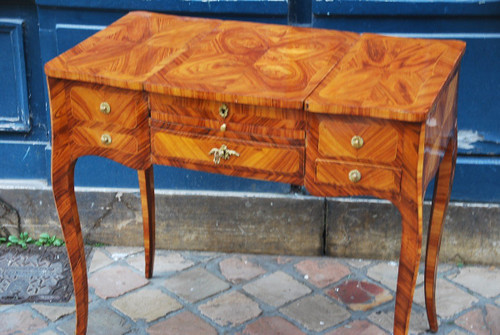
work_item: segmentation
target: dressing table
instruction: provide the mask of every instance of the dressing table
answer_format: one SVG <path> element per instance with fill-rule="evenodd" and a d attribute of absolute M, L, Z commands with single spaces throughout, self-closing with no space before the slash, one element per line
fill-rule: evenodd
<path fill-rule="evenodd" d="M 460 41 L 415 39 L 266 24 L 183 17 L 144 12 L 131 12 L 113 24 L 47 63 L 45 67 L 50 97 L 52 136 L 52 181 L 55 200 L 68 252 L 74 282 L 78 335 L 87 333 L 88 293 L 85 253 L 74 190 L 74 168 L 78 158 L 87 154 L 106 157 L 138 171 L 143 216 L 146 272 L 148 279 L 153 273 L 155 238 L 155 217 L 153 164 L 301 185 L 315 196 L 373 196 L 391 201 L 401 212 L 402 232 L 393 334 L 407 334 L 413 297 L 421 255 L 423 197 L 430 180 L 436 179 L 428 238 L 425 271 L 425 290 L 427 313 L 431 330 L 438 328 L 435 306 L 435 277 L 444 215 L 449 199 L 457 152 L 457 91 L 459 67 L 466 45 Z"/>

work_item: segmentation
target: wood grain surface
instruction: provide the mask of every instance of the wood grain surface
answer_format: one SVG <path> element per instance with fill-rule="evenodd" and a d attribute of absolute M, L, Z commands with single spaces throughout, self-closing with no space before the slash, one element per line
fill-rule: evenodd
<path fill-rule="evenodd" d="M 424 121 L 435 103 L 438 94 L 451 78 L 458 66 L 465 49 L 465 43 L 460 41 L 409 39 L 383 36 L 372 34 L 363 34 L 354 47 L 349 50 L 339 63 L 311 95 L 306 99 L 306 109 L 311 112 L 368 116 L 395 120 L 410 121 Z"/>
<path fill-rule="evenodd" d="M 45 66 L 46 75 L 52 77 L 106 85 L 137 90 L 142 90 L 144 80 L 177 58 L 193 44 L 219 25 L 222 21 L 214 20 L 182 17 L 145 12 L 132 12 L 49 62 Z"/>
<path fill-rule="evenodd" d="M 144 87 L 148 91 L 171 95 L 196 98 L 207 100 L 228 101 L 261 106 L 302 109 L 304 100 L 335 65 L 358 38 L 358 34 L 335 31 L 275 25 L 265 25 L 253 23 L 225 21 L 196 45 L 174 62 L 170 63 L 147 79 Z"/>
<path fill-rule="evenodd" d="M 88 313 L 88 285 L 84 246 L 74 190 L 74 171 L 76 160 L 73 156 L 70 138 L 70 130 L 68 122 L 69 108 L 70 104 L 67 104 L 67 82 L 48 77 L 48 83 L 51 112 L 52 142 L 52 150 L 51 173 L 54 198 L 60 221 L 68 254 L 72 274 L 76 309 L 76 334 L 86 334 Z"/>
<path fill-rule="evenodd" d="M 318 150 L 321 155 L 325 157 L 348 159 L 389 164 L 395 162 L 402 144 L 403 134 L 403 127 L 399 124 L 391 121 L 362 118 L 352 118 L 329 116 L 320 120 L 318 127 L 319 136 Z M 360 137 L 363 142 L 362 148 L 354 148 L 351 142 L 354 136 Z"/>
<path fill-rule="evenodd" d="M 444 217 L 450 194 L 456 158 L 456 108 L 459 65 L 465 46 L 463 42 L 455 41 L 413 39 L 254 23 L 191 18 L 142 12 L 131 13 L 46 64 L 51 108 L 52 140 L 52 180 L 55 200 L 68 251 L 74 282 L 78 335 L 86 334 L 88 313 L 87 278 L 83 242 L 74 191 L 74 168 L 78 158 L 85 155 L 103 156 L 137 170 L 143 211 L 146 277 L 153 276 L 155 237 L 155 217 L 153 163 L 229 175 L 304 185 L 311 194 L 319 196 L 372 196 L 389 200 L 399 209 L 402 219 L 402 235 L 394 321 L 394 335 L 407 335 L 421 252 L 423 195 L 431 179 L 436 178 L 426 260 L 425 283 L 426 306 L 431 330 L 438 330 L 435 303 L 435 277 Z M 355 180 L 348 176 L 356 170 L 359 178 Z"/>
<path fill-rule="evenodd" d="M 260 141 L 239 140 L 227 138 L 223 138 L 190 132 L 152 128 L 152 158 L 154 163 L 205 171 L 237 176 L 298 184 L 303 184 L 305 152 L 303 146 L 296 146 L 271 143 Z M 231 156 L 228 160 L 222 159 L 219 164 L 214 164 L 214 156 L 209 153 L 212 149 L 220 147 L 225 144 L 229 149 L 236 151 L 240 156 Z"/>

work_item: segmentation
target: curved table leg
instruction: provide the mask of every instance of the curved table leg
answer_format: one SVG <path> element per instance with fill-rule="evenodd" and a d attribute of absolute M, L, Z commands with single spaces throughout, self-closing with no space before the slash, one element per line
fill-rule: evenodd
<path fill-rule="evenodd" d="M 435 293 L 436 287 L 436 277 L 438 261 L 438 255 L 440 247 L 444 217 L 449 201 L 454 175 L 456 160 L 457 150 L 456 131 L 454 137 L 450 139 L 445 153 L 435 178 L 434 192 L 429 227 L 427 244 L 425 270 L 425 298 L 427 314 L 431 332 L 437 332 L 438 328 L 436 309 Z"/>
<path fill-rule="evenodd" d="M 410 317 L 412 306 L 415 287 L 420 261 L 421 253 L 422 233 L 421 229 L 422 225 L 422 201 L 418 201 L 418 205 L 412 202 L 406 202 L 399 205 L 402 219 L 402 236 L 398 276 L 396 296 L 396 303 L 394 321 L 394 335 L 404 335 L 408 334 Z"/>
<path fill-rule="evenodd" d="M 59 216 L 67 250 L 73 277 L 73 283 L 75 295 L 76 313 L 76 330 L 75 334 L 80 335 L 86 334 L 88 317 L 88 285 L 84 246 L 74 190 L 74 170 L 76 161 L 68 162 L 61 160 L 57 160 L 58 154 L 57 149 L 53 150 L 52 176 L 53 190 L 56 206 Z"/>
<path fill-rule="evenodd" d="M 144 170 L 138 170 L 139 187 L 140 187 L 143 218 L 144 241 L 145 253 L 145 278 L 151 278 L 153 274 L 155 247 L 155 210 L 154 187 L 154 181 L 153 168 L 152 166 Z"/>

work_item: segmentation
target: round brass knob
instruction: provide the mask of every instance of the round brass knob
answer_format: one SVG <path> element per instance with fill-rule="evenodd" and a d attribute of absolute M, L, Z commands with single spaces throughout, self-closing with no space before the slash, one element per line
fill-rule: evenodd
<path fill-rule="evenodd" d="M 112 143 L 112 139 L 110 135 L 108 134 L 102 134 L 101 137 L 101 143 L 105 145 L 110 145 Z"/>
<path fill-rule="evenodd" d="M 349 180 L 354 183 L 356 183 L 360 181 L 361 179 L 361 173 L 356 169 L 349 171 Z"/>
<path fill-rule="evenodd" d="M 229 110 L 228 106 L 226 104 L 222 104 L 219 108 L 219 114 L 222 118 L 226 118 L 228 116 Z"/>
<path fill-rule="evenodd" d="M 104 114 L 109 114 L 111 111 L 110 105 L 106 102 L 101 102 L 100 107 L 100 112 L 102 112 Z"/>
<path fill-rule="evenodd" d="M 354 148 L 359 149 L 363 146 L 364 142 L 362 137 L 356 135 L 354 136 L 353 136 L 351 140 L 351 144 Z"/>
<path fill-rule="evenodd" d="M 220 131 L 225 132 L 227 128 L 227 126 L 225 123 L 221 125 L 220 130 Z"/>

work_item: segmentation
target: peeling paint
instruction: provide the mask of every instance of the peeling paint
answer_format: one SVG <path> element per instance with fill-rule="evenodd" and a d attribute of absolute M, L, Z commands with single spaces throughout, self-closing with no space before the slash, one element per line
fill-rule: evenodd
<path fill-rule="evenodd" d="M 32 147 L 28 147 L 22 159 L 22 161 L 24 161 L 28 155 L 30 151 L 30 148 Z"/>
<path fill-rule="evenodd" d="M 474 149 L 474 143 L 484 141 L 484 137 L 477 132 L 478 131 L 470 130 L 459 130 L 458 133 L 458 148 L 461 149 L 466 150 L 470 150 Z"/>

